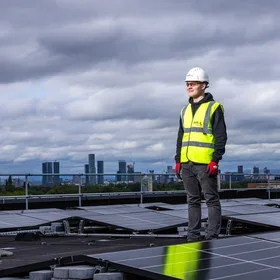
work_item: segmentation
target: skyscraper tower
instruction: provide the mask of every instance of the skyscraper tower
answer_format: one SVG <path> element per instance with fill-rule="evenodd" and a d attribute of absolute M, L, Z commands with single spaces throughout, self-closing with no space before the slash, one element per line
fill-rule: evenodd
<path fill-rule="evenodd" d="M 46 162 L 42 163 L 42 173 L 45 174 L 50 174 L 54 173 L 51 171 L 53 170 L 52 167 L 52 162 Z M 53 184 L 53 180 L 52 176 L 43 175 L 42 181 L 42 185 L 44 186 L 48 186 Z"/>
<path fill-rule="evenodd" d="M 104 161 L 97 161 L 97 173 L 104 173 Z M 104 177 L 103 175 L 99 175 L 97 179 L 99 185 L 103 185 L 104 183 Z"/>
<path fill-rule="evenodd" d="M 126 173 L 126 161 L 124 160 L 119 160 L 119 168 L 118 173 Z M 118 177 L 120 178 L 118 179 L 121 179 L 118 181 L 126 181 L 126 175 L 122 175 Z"/>
<path fill-rule="evenodd" d="M 238 168 L 238 173 L 243 173 L 243 165 L 239 165 Z"/>
<path fill-rule="evenodd" d="M 95 154 L 90 154 L 88 155 L 89 165 L 89 173 L 96 174 L 95 158 Z M 89 183 L 93 185 L 96 184 L 96 176 L 93 175 L 89 175 Z"/>
<path fill-rule="evenodd" d="M 87 174 L 89 173 L 89 164 L 85 164 L 84 167 L 84 173 Z M 85 175 L 85 185 L 89 185 L 89 176 L 87 175 Z"/>
<path fill-rule="evenodd" d="M 44 162 L 42 164 L 42 174 L 46 174 L 47 172 L 47 164 L 48 163 Z M 42 178 L 42 185 L 45 186 L 47 185 L 47 176 L 43 175 Z"/>
<path fill-rule="evenodd" d="M 259 167 L 255 166 L 253 168 L 253 174 L 259 174 Z"/>
<path fill-rule="evenodd" d="M 60 166 L 59 162 L 55 161 L 54 163 L 53 161 L 53 169 L 55 174 L 59 174 L 60 172 Z M 54 175 L 53 177 L 53 181 L 54 185 L 59 185 L 60 183 L 60 176 L 58 175 Z"/>

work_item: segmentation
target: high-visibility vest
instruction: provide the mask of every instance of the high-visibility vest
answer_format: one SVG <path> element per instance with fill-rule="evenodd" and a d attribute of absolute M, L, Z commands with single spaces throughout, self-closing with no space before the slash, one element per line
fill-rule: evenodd
<path fill-rule="evenodd" d="M 191 104 L 184 107 L 181 111 L 181 117 L 184 131 L 182 140 L 182 144 L 180 156 L 180 162 L 185 163 L 191 161 L 196 163 L 207 164 L 212 160 L 212 155 L 214 151 L 214 147 L 215 139 L 212 130 L 211 120 L 213 115 L 215 111 L 220 105 L 223 111 L 223 106 L 219 103 L 214 101 L 209 101 L 211 102 L 202 103 L 197 110 L 193 117 L 192 111 Z"/>
<path fill-rule="evenodd" d="M 200 242 L 195 242 L 193 243 L 189 243 L 177 245 L 172 245 L 168 246 L 165 255 L 165 259 L 163 271 L 164 275 L 180 279 L 193 280 L 198 280 L 198 273 L 200 258 L 200 254 L 203 244 Z"/>

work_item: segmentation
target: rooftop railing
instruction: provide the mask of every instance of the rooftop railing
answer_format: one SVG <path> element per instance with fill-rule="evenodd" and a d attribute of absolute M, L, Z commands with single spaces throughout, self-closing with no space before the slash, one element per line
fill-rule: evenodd
<path fill-rule="evenodd" d="M 151 192 L 155 193 L 176 194 L 185 192 L 183 188 L 180 190 L 158 191 L 154 191 L 152 185 L 156 182 L 160 184 L 182 184 L 182 181 L 177 179 L 174 173 L 54 173 L 50 174 L 46 173 L 41 174 L 21 173 L 16 173 L 12 174 L 0 174 L 0 179 L 6 178 L 5 181 L 9 178 L 16 180 L 17 179 L 24 183 L 25 195 L 1 195 L 0 200 L 21 199 L 25 199 L 25 208 L 29 210 L 29 200 L 37 198 L 77 198 L 79 206 L 80 208 L 82 205 L 82 198 L 94 196 L 115 195 L 127 196 L 132 195 L 139 195 L 141 205 L 143 202 L 143 194 Z M 280 174 L 251 174 L 231 172 L 218 174 L 218 184 L 219 190 L 228 189 L 235 190 L 237 185 L 239 189 L 246 189 L 250 188 L 259 189 L 267 188 L 269 200 L 271 191 L 274 189 L 280 188 Z M 71 177 L 76 179 L 70 184 L 75 184 L 78 188 L 78 193 L 44 194 L 29 194 L 29 185 L 36 186 L 31 179 L 32 178 L 41 178 L 41 182 L 46 183 L 48 188 L 56 183 L 61 184 L 56 181 L 62 177 Z M 135 182 L 140 183 L 140 191 L 132 192 L 122 192 L 100 193 L 96 192 L 92 193 L 83 192 L 83 187 L 87 185 L 98 185 L 99 179 L 110 178 L 112 181 L 112 177 L 117 178 L 118 182 L 114 181 L 110 183 L 122 183 L 127 184 Z M 128 180 L 132 178 L 134 180 Z"/>

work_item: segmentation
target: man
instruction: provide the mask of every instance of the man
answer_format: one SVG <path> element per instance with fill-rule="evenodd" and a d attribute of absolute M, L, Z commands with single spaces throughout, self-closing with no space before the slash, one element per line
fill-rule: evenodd
<path fill-rule="evenodd" d="M 207 240 L 217 238 L 220 232 L 221 222 L 221 207 L 219 197 L 217 179 L 218 169 L 218 165 L 225 151 L 225 147 L 227 140 L 226 124 L 225 123 L 223 106 L 214 100 L 212 94 L 205 91 L 209 86 L 209 78 L 206 72 L 200 67 L 195 67 L 188 72 L 185 80 L 189 97 L 189 104 L 183 107 L 181 111 L 175 159 L 176 163 L 175 170 L 177 177 L 182 179 L 187 194 L 188 208 L 188 241 L 198 241 L 202 239 L 200 235 L 201 223 L 201 191 L 203 192 L 206 202 L 208 210 L 208 226 L 206 236 Z"/>

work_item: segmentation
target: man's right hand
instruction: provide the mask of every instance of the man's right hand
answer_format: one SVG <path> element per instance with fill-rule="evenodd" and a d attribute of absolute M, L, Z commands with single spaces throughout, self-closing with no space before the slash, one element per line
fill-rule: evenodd
<path fill-rule="evenodd" d="M 176 163 L 175 168 L 175 173 L 178 179 L 182 180 L 181 173 L 180 175 L 181 169 L 181 163 Z"/>

